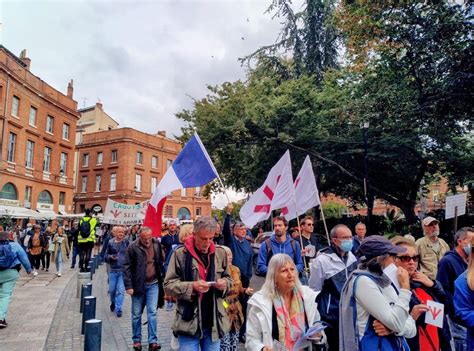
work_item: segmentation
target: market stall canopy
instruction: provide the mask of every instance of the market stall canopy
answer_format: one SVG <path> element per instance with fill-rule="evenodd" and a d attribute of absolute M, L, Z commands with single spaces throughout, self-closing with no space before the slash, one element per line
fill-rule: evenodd
<path fill-rule="evenodd" d="M 39 212 L 41 218 L 48 219 L 46 220 L 56 219 L 59 215 L 55 212 L 51 210 L 40 209 L 36 210 Z"/>
<path fill-rule="evenodd" d="M 30 209 L 25 208 L 16 206 L 8 206 L 0 205 L 0 216 L 9 216 L 9 217 L 21 219 L 26 218 L 30 218 L 39 219 L 44 218 L 41 214 L 36 211 L 34 211 Z"/>

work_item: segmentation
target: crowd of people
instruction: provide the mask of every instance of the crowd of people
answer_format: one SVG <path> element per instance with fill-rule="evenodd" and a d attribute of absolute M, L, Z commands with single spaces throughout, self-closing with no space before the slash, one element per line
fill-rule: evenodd
<path fill-rule="evenodd" d="M 192 224 L 181 225 L 173 219 L 164 225 L 161 238 L 157 238 L 148 227 L 98 226 L 95 218 L 89 213 L 71 228 L 58 227 L 54 232 L 35 223 L 21 240 L 8 240 L 7 232 L 0 232 L 0 327 L 6 327 L 6 312 L 21 264 L 29 274 L 36 274 L 41 267 L 47 272 L 51 260 L 56 264 L 56 275 L 61 276 L 64 263 L 71 255 L 71 268 L 75 267 L 77 255 L 79 270 L 86 270 L 90 251 L 99 237 L 102 244 L 101 256 L 107 264 L 110 309 L 118 318 L 122 317 L 124 297 L 129 294 L 131 301 L 132 342 L 134 350 L 142 350 L 142 314 L 146 307 L 148 350 L 170 349 L 193 350 L 238 350 L 240 343 L 248 350 L 369 350 L 474 351 L 474 228 L 460 228 L 455 234 L 455 245 L 452 249 L 439 236 L 439 221 L 427 216 L 422 222 L 424 236 L 416 241 L 410 235 L 394 237 L 390 240 L 380 235 L 366 235 L 366 225 L 359 223 L 352 229 L 343 224 L 334 225 L 329 234 L 330 245 L 323 243 L 313 231 L 315 221 L 310 215 L 301 220 L 301 235 L 293 235 L 284 216 L 273 218 L 273 234 L 261 242 L 254 273 L 264 277 L 263 287 L 256 292 L 250 285 L 254 270 L 254 249 L 251 244 L 253 238 L 244 224 L 232 218 L 232 205 L 228 204 L 222 225 L 211 217 L 200 217 Z M 175 311 L 171 328 L 173 335 L 171 345 L 160 345 L 157 335 L 158 309 L 163 307 Z M 430 313 L 430 301 L 442 304 L 445 308 L 441 323 L 437 327 L 425 316 Z M 4 270 L 1 252 L 6 252 L 5 245 L 10 245 L 13 259 Z"/>

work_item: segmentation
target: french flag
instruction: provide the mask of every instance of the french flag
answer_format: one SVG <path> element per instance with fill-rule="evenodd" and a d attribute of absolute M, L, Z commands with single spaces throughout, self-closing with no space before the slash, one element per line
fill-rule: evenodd
<path fill-rule="evenodd" d="M 167 198 L 173 191 L 181 189 L 202 186 L 207 184 L 219 176 L 209 156 L 198 135 L 195 133 L 182 150 L 172 164 L 168 169 L 155 190 L 148 205 L 143 225 L 151 228 L 154 237 L 161 237 L 161 232 L 163 208 Z"/>

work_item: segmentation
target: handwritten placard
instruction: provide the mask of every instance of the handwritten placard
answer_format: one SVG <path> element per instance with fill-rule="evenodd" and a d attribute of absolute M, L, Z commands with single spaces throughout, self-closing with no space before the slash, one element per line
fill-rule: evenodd
<path fill-rule="evenodd" d="M 445 219 L 447 219 L 454 218 L 455 214 L 455 209 L 457 206 L 457 216 L 460 216 L 465 214 L 466 207 L 467 193 L 463 193 L 463 194 L 454 195 L 446 197 L 445 210 Z"/>
<path fill-rule="evenodd" d="M 444 310 L 444 305 L 440 303 L 435 302 L 431 300 L 427 300 L 427 305 L 429 309 L 425 314 L 425 323 L 428 324 L 441 328 L 443 328 Z"/>

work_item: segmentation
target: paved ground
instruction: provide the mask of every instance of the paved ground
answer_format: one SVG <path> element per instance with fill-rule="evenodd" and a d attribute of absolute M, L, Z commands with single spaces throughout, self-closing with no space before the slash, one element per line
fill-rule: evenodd
<path fill-rule="evenodd" d="M 0 351 L 33 350 L 83 350 L 84 344 L 84 338 L 81 334 L 82 315 L 79 311 L 79 300 L 76 296 L 76 288 L 77 284 L 76 271 L 66 268 L 63 276 L 59 278 L 52 272 L 40 272 L 39 276 L 35 278 L 29 277 L 23 272 L 17 284 L 7 318 L 9 327 L 0 331 Z M 97 299 L 96 318 L 102 320 L 102 350 L 132 350 L 130 313 L 131 298 L 126 295 L 123 308 L 123 317 L 117 318 L 109 309 L 109 300 L 107 292 L 107 277 L 105 265 L 101 265 L 93 278 L 93 294 Z M 175 312 L 161 309 L 158 312 L 158 338 L 163 350 L 170 350 L 171 332 L 170 326 Z M 251 285 L 256 289 L 260 288 L 263 279 L 256 276 Z M 144 346 L 147 342 L 147 330 L 144 324 L 142 333 Z M 142 320 L 146 321 L 146 309 Z"/>

